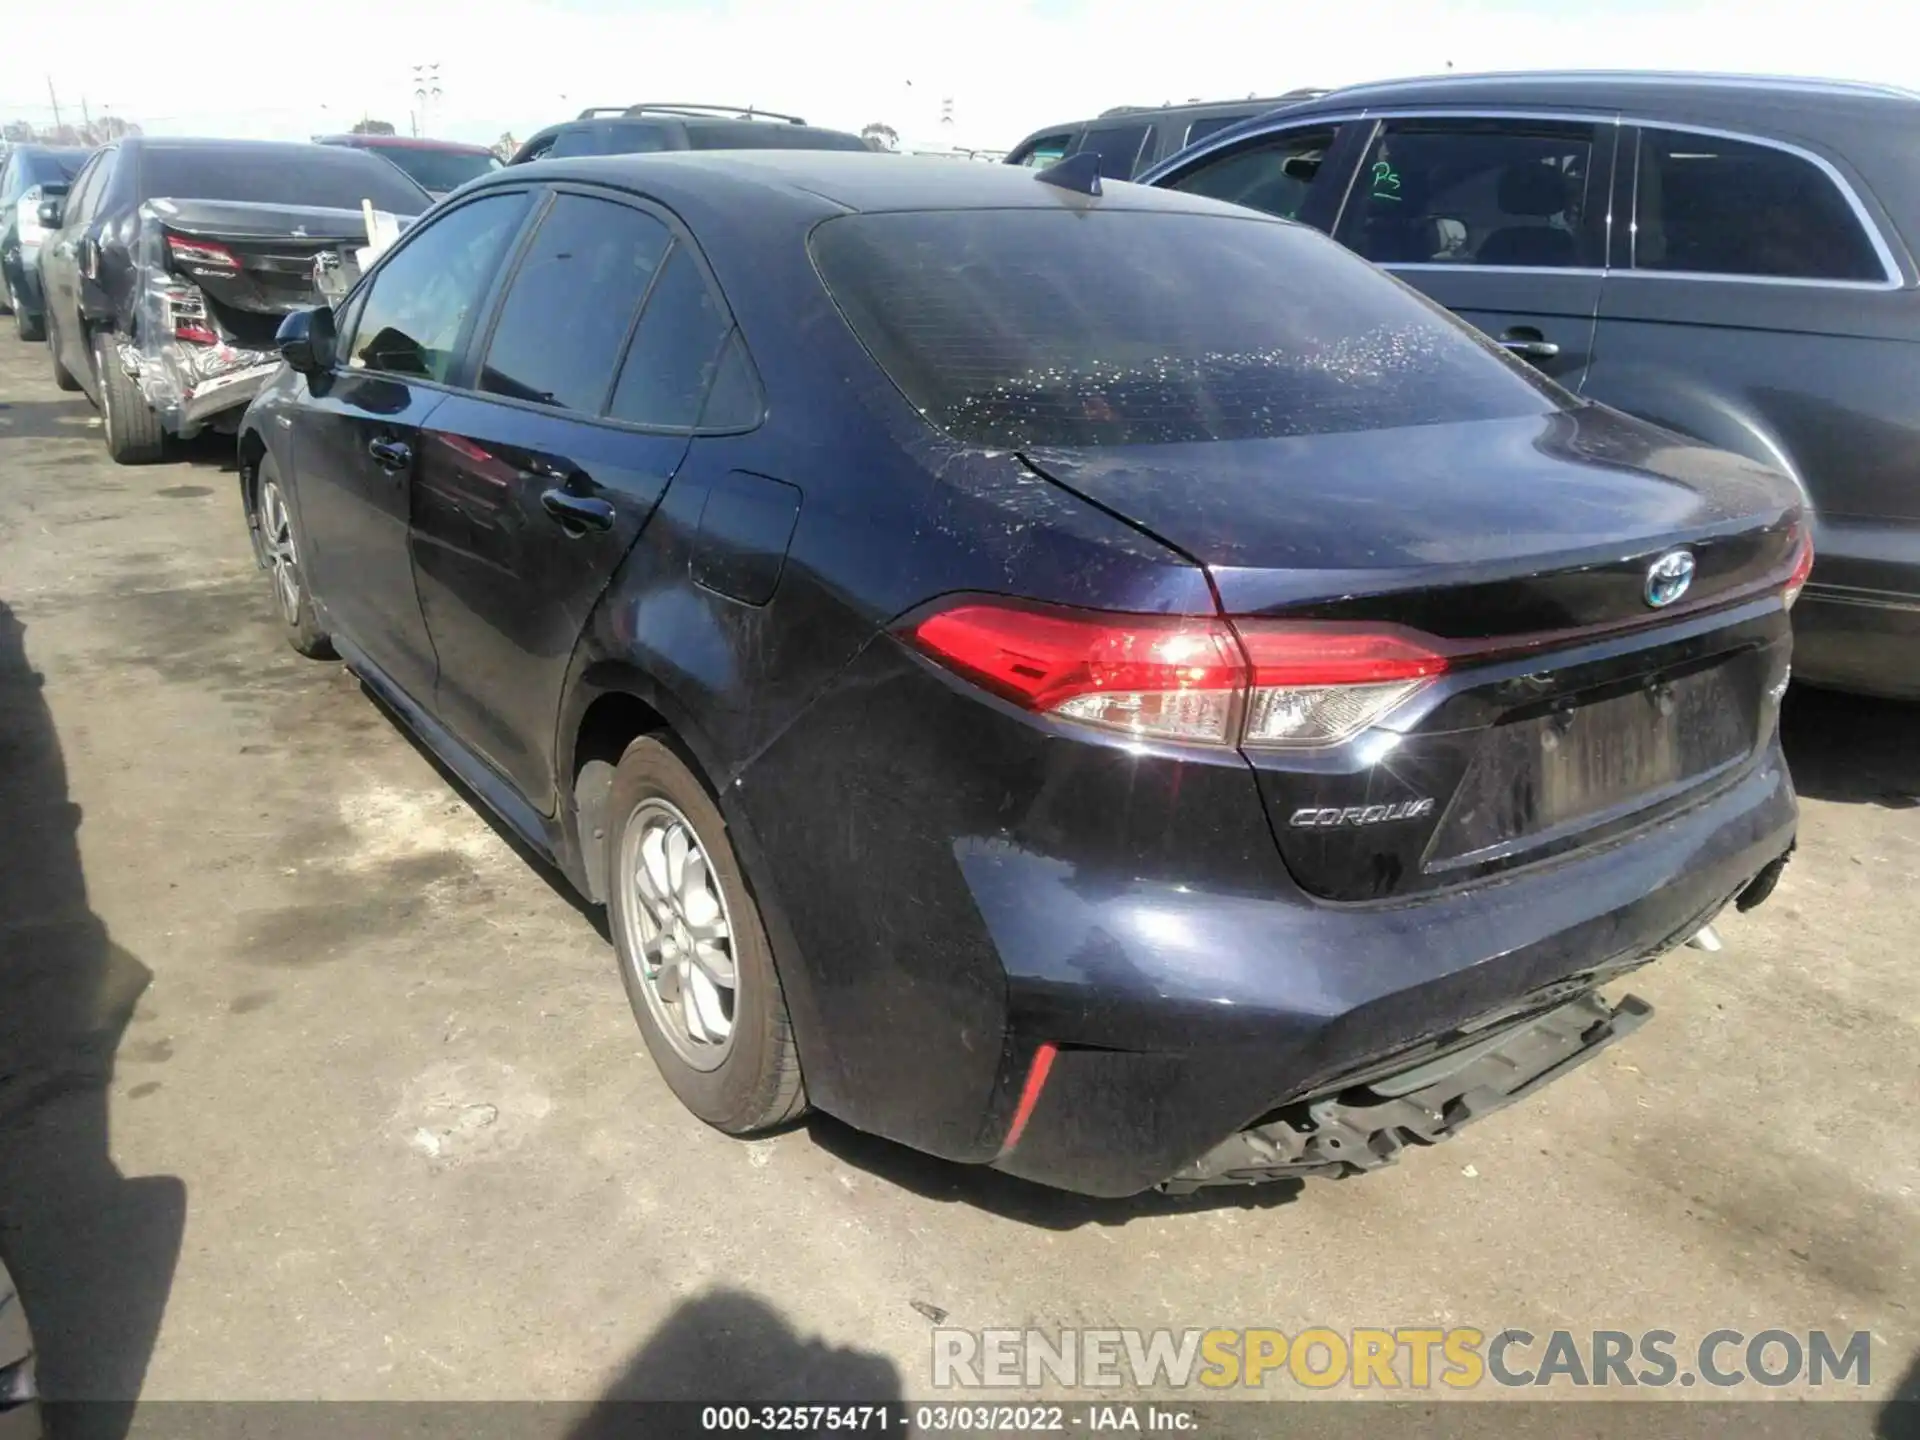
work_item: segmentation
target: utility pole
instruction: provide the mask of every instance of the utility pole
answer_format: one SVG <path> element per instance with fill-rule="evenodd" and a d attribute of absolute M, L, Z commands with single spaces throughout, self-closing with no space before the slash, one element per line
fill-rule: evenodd
<path fill-rule="evenodd" d="M 92 128 L 87 99 L 83 93 L 82 102 L 83 124 L 83 134 L 90 138 Z"/>
<path fill-rule="evenodd" d="M 62 124 L 59 105 L 50 73 L 47 77 L 48 89 L 53 111 L 55 131 L 58 132 L 61 128 Z"/>

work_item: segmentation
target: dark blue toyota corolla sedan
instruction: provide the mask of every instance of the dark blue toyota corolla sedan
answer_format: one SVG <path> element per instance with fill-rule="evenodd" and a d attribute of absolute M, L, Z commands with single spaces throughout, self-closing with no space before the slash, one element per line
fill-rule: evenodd
<path fill-rule="evenodd" d="M 1793 601 L 1812 559 L 1794 489 L 1768 471 L 1573 398 L 1317 232 L 1196 197 L 1056 173 L 872 155 L 745 152 L 608 157 L 516 167 L 470 185 L 387 252 L 338 309 L 294 316 L 281 331 L 289 366 L 250 407 L 240 440 L 245 511 L 293 645 L 339 656 L 508 824 L 607 910 L 622 974 L 646 1042 L 673 1091 L 700 1117 L 733 1134 L 781 1125 L 811 1105 L 919 1148 L 1092 1194 L 1371 1169 L 1559 1076 L 1648 1014 L 1597 989 L 1771 890 L 1794 839 L 1795 801 L 1776 736 Z"/>

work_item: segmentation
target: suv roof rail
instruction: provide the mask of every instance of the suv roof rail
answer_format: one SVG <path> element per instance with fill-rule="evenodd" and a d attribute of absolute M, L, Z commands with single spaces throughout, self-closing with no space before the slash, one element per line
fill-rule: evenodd
<path fill-rule="evenodd" d="M 1286 102 L 1315 98 L 1332 92 L 1322 88 L 1304 87 L 1275 96 L 1252 96 L 1214 100 L 1191 100 L 1180 102 L 1168 102 L 1158 106 L 1119 105 L 1100 112 L 1098 118 L 1166 110 L 1183 110 L 1251 104 L 1277 106 Z"/>
<path fill-rule="evenodd" d="M 802 117 L 763 109 L 752 106 L 733 106 L 677 102 L 647 102 L 627 107 L 622 113 L 628 116 L 638 116 L 651 114 L 674 115 L 692 118 L 717 118 L 773 121 L 803 126 L 807 123 Z"/>
<path fill-rule="evenodd" d="M 589 107 L 582 110 L 575 118 L 583 121 L 605 115 L 621 115 L 627 113 L 626 107 L 613 106 L 609 107 Z"/>

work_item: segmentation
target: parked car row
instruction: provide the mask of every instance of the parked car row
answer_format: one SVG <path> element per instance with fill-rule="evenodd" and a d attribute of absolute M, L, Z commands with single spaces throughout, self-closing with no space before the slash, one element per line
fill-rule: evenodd
<path fill-rule="evenodd" d="M 356 254 L 369 239 L 365 206 L 409 222 L 451 191 L 501 167 L 485 147 L 358 134 L 318 137 L 317 144 L 128 137 L 91 153 L 18 149 L 7 164 L 5 185 L 19 184 L 2 259 L 22 336 L 48 339 L 54 380 L 99 405 L 108 452 L 123 464 L 157 460 L 171 439 L 235 427 L 248 402 L 281 363 L 273 338 L 281 319 L 326 297 L 357 276 Z M 580 121 L 540 132 L 514 158 L 636 150 L 742 148 L 867 148 L 859 137 L 808 126 L 794 117 L 708 105 L 637 105 L 618 112 L 588 111 Z"/>
<path fill-rule="evenodd" d="M 1103 183 L 1092 155 L 1040 169 L 819 149 L 702 150 L 569 156 L 511 165 L 466 184 L 400 237 L 338 305 L 294 313 L 278 331 L 283 358 L 241 422 L 239 500 L 289 642 L 304 655 L 336 655 L 512 830 L 606 912 L 619 969 L 644 1040 L 667 1083 L 694 1114 L 735 1135 L 789 1123 L 811 1106 L 934 1154 L 1097 1195 L 1372 1170 L 1563 1074 L 1648 1018 L 1648 1006 L 1600 989 L 1772 890 L 1793 843 L 1797 808 L 1778 740 L 1794 604 L 1813 560 L 1803 494 L 1778 470 L 1584 400 L 1316 229 L 1182 188 Z"/>

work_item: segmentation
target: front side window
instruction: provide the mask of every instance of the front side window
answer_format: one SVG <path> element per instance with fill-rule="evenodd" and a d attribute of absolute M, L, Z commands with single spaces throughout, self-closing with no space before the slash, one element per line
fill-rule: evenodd
<path fill-rule="evenodd" d="M 483 197 L 436 216 L 414 232 L 372 277 L 347 346 L 348 366 L 443 383 L 449 379 L 470 324 L 519 226 L 529 200 L 524 192 Z"/>
<path fill-rule="evenodd" d="M 1248 207 L 1286 219 L 1297 218 L 1337 133 L 1332 127 L 1284 133 L 1210 161 L 1172 181 L 1171 188 Z"/>
<path fill-rule="evenodd" d="M 1094 213 L 1053 207 L 1014 211 L 969 210 L 858 214 L 818 225 L 810 241 L 817 269 L 857 337 L 918 413 L 962 443 L 999 447 L 1124 445 L 1261 438 L 1546 414 L 1567 403 L 1563 392 L 1530 374 L 1460 322 L 1311 230 L 1250 215 L 1117 210 Z"/>
<path fill-rule="evenodd" d="M 1100 156 L 1100 172 L 1104 177 L 1124 180 L 1132 178 L 1137 160 L 1151 127 L 1147 122 L 1089 128 L 1075 153 L 1095 152 Z"/>
<path fill-rule="evenodd" d="M 623 204 L 562 193 L 539 224 L 507 292 L 480 372 L 479 387 L 491 393 L 596 416 L 606 399 L 636 310 L 670 244 L 670 233 L 659 219 Z"/>
<path fill-rule="evenodd" d="M 85 223 L 90 219 L 99 194 L 104 188 L 104 178 L 111 162 L 113 151 L 102 151 L 84 166 L 70 190 L 64 213 L 64 224 L 69 225 Z"/>
<path fill-rule="evenodd" d="M 1809 160 L 1771 146 L 1682 132 L 1648 129 L 1641 133 L 1635 193 L 1634 269 L 1813 280 L 1880 281 L 1887 277 L 1860 219 L 1830 177 Z"/>
<path fill-rule="evenodd" d="M 1591 125 L 1517 121 L 1388 121 L 1371 145 L 1350 193 L 1336 237 L 1376 263 L 1420 263 L 1541 268 L 1600 268 L 1599 228 L 1589 223 L 1590 207 L 1605 211 L 1604 175 L 1596 179 L 1594 129 Z"/>

